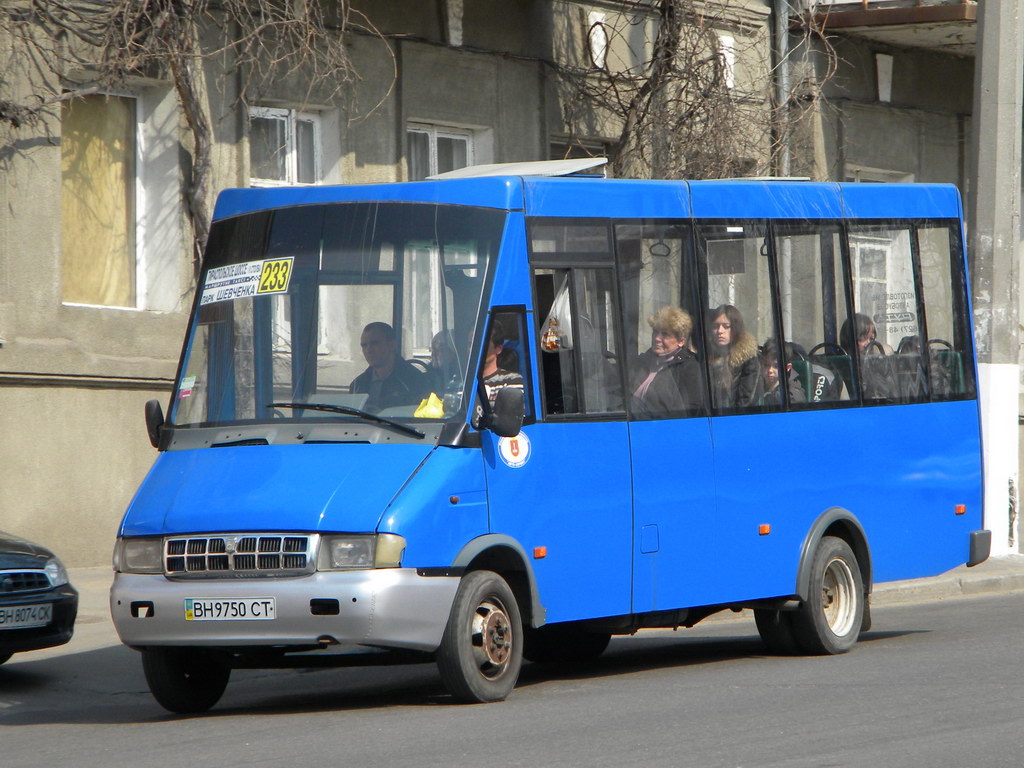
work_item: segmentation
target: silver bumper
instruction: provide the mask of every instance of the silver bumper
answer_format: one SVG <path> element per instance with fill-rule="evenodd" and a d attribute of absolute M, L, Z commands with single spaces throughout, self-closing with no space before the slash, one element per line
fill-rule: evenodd
<path fill-rule="evenodd" d="M 116 574 L 110 597 L 111 616 L 122 642 L 130 646 L 305 646 L 329 644 L 352 645 L 432 651 L 439 646 L 459 582 L 458 577 L 421 577 L 412 569 L 383 569 L 362 571 L 315 573 L 305 577 L 278 579 L 169 580 L 162 575 Z M 185 599 L 234 599 L 274 597 L 277 611 L 274 620 L 249 621 L 186 621 Z M 336 615 L 316 615 L 313 605 L 323 606 L 323 601 L 337 601 Z"/>

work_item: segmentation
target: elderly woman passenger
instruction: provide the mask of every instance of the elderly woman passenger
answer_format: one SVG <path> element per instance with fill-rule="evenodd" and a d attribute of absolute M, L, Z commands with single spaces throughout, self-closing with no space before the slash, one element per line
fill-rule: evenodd
<path fill-rule="evenodd" d="M 676 307 L 664 306 L 648 319 L 651 330 L 651 347 L 637 358 L 631 370 L 630 385 L 634 413 L 641 417 L 678 414 L 701 404 L 699 364 L 695 355 L 689 348 L 689 339 L 692 328 L 692 321 L 688 313 Z"/>

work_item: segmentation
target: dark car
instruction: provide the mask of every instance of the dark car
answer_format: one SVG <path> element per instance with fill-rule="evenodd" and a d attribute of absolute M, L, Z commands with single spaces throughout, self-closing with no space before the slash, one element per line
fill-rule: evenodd
<path fill-rule="evenodd" d="M 78 606 L 78 593 L 69 582 L 67 572 L 58 558 L 49 549 L 0 531 L 0 663 L 7 661 L 13 653 L 51 647 L 66 643 L 71 639 Z"/>

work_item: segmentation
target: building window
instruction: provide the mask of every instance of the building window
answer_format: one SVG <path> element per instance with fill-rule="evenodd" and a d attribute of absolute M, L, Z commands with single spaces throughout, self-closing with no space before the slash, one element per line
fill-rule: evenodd
<path fill-rule="evenodd" d="M 422 180 L 428 177 L 465 167 L 474 164 L 473 132 L 468 130 L 421 124 L 410 124 L 407 129 L 407 149 L 408 177 L 410 181 Z"/>
<path fill-rule="evenodd" d="M 249 109 L 249 152 L 251 184 L 255 186 L 269 186 L 289 184 L 314 184 L 321 179 L 321 152 L 320 119 L 318 115 L 287 109 L 256 107 Z"/>
<path fill-rule="evenodd" d="M 735 87 L 736 43 L 734 36 L 729 34 L 720 33 L 718 36 L 719 44 L 719 53 L 724 85 L 728 89 L 732 91 Z"/>
<path fill-rule="evenodd" d="M 62 163 L 61 244 L 62 298 L 64 302 L 117 307 L 135 307 L 137 303 L 136 278 L 136 106 L 134 97 L 94 95 L 63 102 L 61 110 L 61 159 Z"/>
<path fill-rule="evenodd" d="M 595 11 L 589 13 L 587 19 L 588 23 L 587 38 L 589 59 L 595 68 L 602 69 L 606 67 L 609 38 L 608 29 L 605 22 L 606 17 L 605 13 Z"/>

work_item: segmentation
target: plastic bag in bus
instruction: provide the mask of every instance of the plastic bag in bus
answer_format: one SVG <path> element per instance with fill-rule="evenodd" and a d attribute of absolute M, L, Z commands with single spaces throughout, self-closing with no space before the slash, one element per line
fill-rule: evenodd
<path fill-rule="evenodd" d="M 547 352 L 555 352 L 561 350 L 571 350 L 573 346 L 573 331 L 570 301 L 568 276 L 566 276 L 556 295 L 542 327 L 540 344 L 542 349 Z"/>

